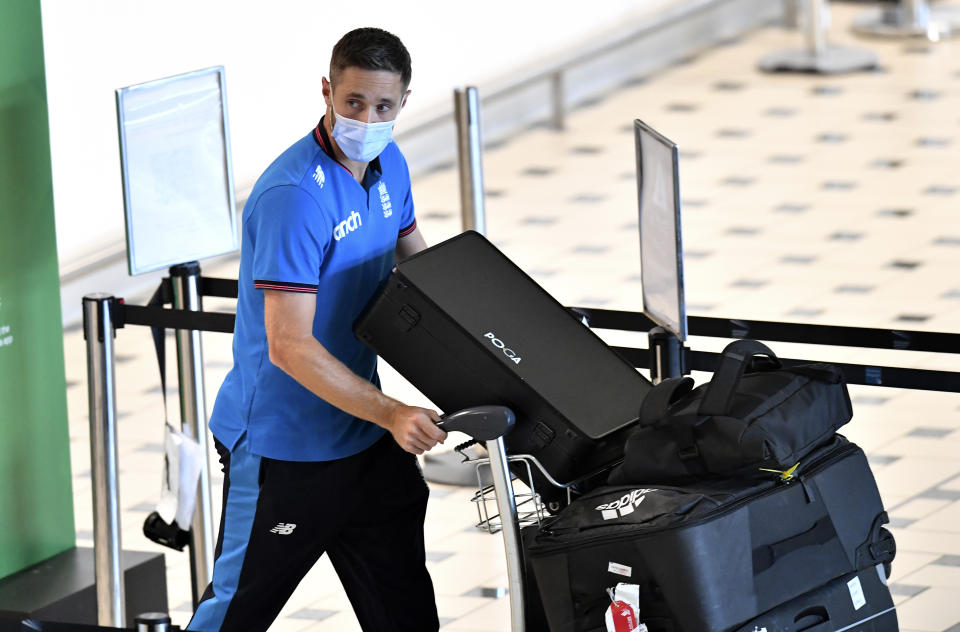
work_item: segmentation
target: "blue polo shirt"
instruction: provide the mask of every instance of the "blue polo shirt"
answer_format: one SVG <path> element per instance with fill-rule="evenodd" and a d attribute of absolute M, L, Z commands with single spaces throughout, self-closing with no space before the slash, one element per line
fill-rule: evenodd
<path fill-rule="evenodd" d="M 264 289 L 314 294 L 317 300 L 312 334 L 333 355 L 360 376 L 379 386 L 375 354 L 353 336 L 352 324 L 392 268 L 397 239 L 416 229 L 407 163 L 394 142 L 369 164 L 362 185 L 334 157 L 322 121 L 314 130 L 280 155 L 257 181 L 244 208 L 237 312 L 233 343 L 233 365 L 217 395 L 209 425 L 215 437 L 231 449 L 246 433 L 249 451 L 269 458 L 298 461 L 326 461 L 353 455 L 369 447 L 387 432 L 377 425 L 353 417 L 316 396 L 270 362 L 264 320 Z"/>

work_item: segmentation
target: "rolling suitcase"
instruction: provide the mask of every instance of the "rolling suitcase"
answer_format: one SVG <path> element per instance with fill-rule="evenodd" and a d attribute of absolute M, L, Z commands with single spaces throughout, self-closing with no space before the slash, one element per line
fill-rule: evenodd
<path fill-rule="evenodd" d="M 834 579 L 824 585 L 767 612 L 740 628 L 735 632 L 899 632 L 898 623 L 894 604 L 887 583 L 887 574 L 882 564 Z"/>
<path fill-rule="evenodd" d="M 683 487 L 654 484 L 600 488 L 580 497 L 555 517 L 523 532 L 551 632 L 591 632 L 604 630 L 603 615 L 611 600 L 605 590 L 620 582 L 639 585 L 640 598 L 639 620 L 647 624 L 650 632 L 731 632 L 759 615 L 842 576 L 892 561 L 895 550 L 892 536 L 881 526 L 888 520 L 863 451 L 837 434 L 831 442 L 808 455 L 788 482 L 777 477 L 765 480 L 714 479 Z"/>
<path fill-rule="evenodd" d="M 652 384 L 480 234 L 468 231 L 401 261 L 355 323 L 354 333 L 445 412 L 488 403 L 508 406 L 517 414 L 517 425 L 504 439 L 509 454 L 533 454 L 555 480 L 565 484 L 610 466 L 621 458 L 626 435 L 638 420 L 641 403 Z M 552 490 L 538 481 L 537 489 L 546 499 Z"/>

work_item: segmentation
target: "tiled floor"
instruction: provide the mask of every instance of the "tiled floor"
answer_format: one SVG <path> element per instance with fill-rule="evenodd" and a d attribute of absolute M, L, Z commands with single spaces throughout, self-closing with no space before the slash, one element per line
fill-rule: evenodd
<path fill-rule="evenodd" d="M 960 332 L 960 106 L 960 42 L 923 43 L 853 40 L 844 27 L 862 6 L 834 3 L 833 41 L 874 50 L 882 60 L 883 72 L 835 77 L 762 75 L 753 68 L 763 53 L 800 44 L 798 33 L 767 28 L 621 89 L 569 115 L 565 133 L 535 128 L 485 153 L 488 236 L 564 304 L 640 310 L 640 297 L 632 120 L 640 117 L 680 144 L 688 307 L 691 314 Z M 892 583 L 902 631 L 960 631 L 960 395 L 879 388 L 853 387 L 855 417 L 845 433 L 868 450 L 899 546 Z M 434 485 L 425 532 L 443 630 L 489 632 L 508 630 L 508 600 L 495 596 L 506 583 L 501 540 L 475 529 L 471 490 Z M 132 326 L 118 333 L 117 377 L 124 547 L 160 551 L 140 534 L 141 523 L 157 498 L 160 484 L 161 402 L 149 332 Z M 80 544 L 91 544 L 91 503 L 83 337 L 75 330 L 65 336 L 78 537 Z M 324 560 L 311 572 L 271 630 L 358 630 L 331 566 Z M 456 172 L 448 169 L 414 178 L 421 228 L 432 243 L 459 231 Z M 775 346 L 783 356 L 888 364 L 960 371 L 960 357 L 937 354 Z M 187 555 L 166 550 L 173 621 L 185 624 L 191 609 Z M 230 362 L 230 338 L 208 333 L 204 335 L 208 408 Z M 415 404 L 426 401 L 385 367 L 384 389 Z M 236 262 L 204 269 L 208 276 L 236 277 Z M 717 349 L 725 341 L 693 339 L 694 349 Z M 206 309 L 233 309 L 229 301 L 210 299 Z M 609 336 L 635 345 L 637 338 Z"/>

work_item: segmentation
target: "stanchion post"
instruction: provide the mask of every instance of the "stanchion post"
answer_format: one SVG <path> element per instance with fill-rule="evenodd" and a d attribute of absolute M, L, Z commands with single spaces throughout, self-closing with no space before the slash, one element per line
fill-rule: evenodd
<path fill-rule="evenodd" d="M 207 422 L 204 388 L 201 332 L 197 330 L 176 330 L 176 337 L 182 430 L 199 444 L 202 461 L 196 499 L 196 506 L 191 525 L 190 554 L 194 608 L 212 578 L 215 544 L 212 511 Z M 200 288 L 200 266 L 196 261 L 170 267 L 174 309 L 194 311 L 202 311 Z"/>
<path fill-rule="evenodd" d="M 486 234 L 482 158 L 482 148 L 480 115 L 478 91 L 474 86 L 454 90 L 455 117 L 457 138 L 462 231 L 473 230 L 482 234 Z M 451 451 L 427 456 L 423 463 L 425 477 L 430 480 L 471 487 L 473 479 L 467 468 L 462 468 L 457 454 Z M 451 479 L 450 473 L 460 471 L 460 475 L 454 474 Z"/>
<path fill-rule="evenodd" d="M 821 56 L 827 48 L 827 31 L 829 27 L 829 7 L 826 0 L 808 0 L 807 4 L 805 37 L 808 51 L 814 58 Z"/>
<path fill-rule="evenodd" d="M 784 4 L 784 13 L 782 22 L 783 28 L 794 29 L 799 28 L 800 20 L 799 15 L 800 11 L 799 4 L 800 0 L 782 0 Z"/>
<path fill-rule="evenodd" d="M 474 230 L 482 234 L 486 233 L 485 220 L 480 112 L 478 93 L 476 87 L 468 87 L 464 89 L 456 89 L 454 95 L 458 145 L 458 155 L 462 224 L 463 230 Z"/>
<path fill-rule="evenodd" d="M 888 37 L 921 37 L 935 43 L 945 38 L 960 34 L 960 7 L 950 6 L 931 5 L 930 0 L 900 0 L 895 3 L 885 3 L 880 7 L 869 10 L 863 14 L 854 18 L 852 27 L 855 32 L 862 35 Z"/>
<path fill-rule="evenodd" d="M 930 10 L 928 0 L 902 0 L 904 9 L 915 23 L 923 23 L 930 20 Z"/>
<path fill-rule="evenodd" d="M 116 627 L 125 627 L 125 600 L 122 561 L 118 478 L 119 474 L 117 448 L 115 371 L 114 358 L 114 296 L 103 293 L 87 294 L 83 299 L 83 315 L 84 335 L 87 346 L 87 359 L 93 511 L 95 574 L 98 625 Z"/>
<path fill-rule="evenodd" d="M 565 115 L 566 105 L 564 77 L 564 73 L 561 69 L 552 74 L 550 81 L 552 109 L 551 118 L 551 123 L 554 130 L 561 131 L 565 130 Z"/>
<path fill-rule="evenodd" d="M 490 466 L 502 528 L 501 531 L 504 541 L 508 580 L 511 618 L 510 632 L 524 632 L 525 618 L 524 590 L 525 584 L 525 568 L 517 514 L 516 503 L 510 474 L 508 468 L 508 462 L 503 437 L 485 442 L 489 456 Z"/>
<path fill-rule="evenodd" d="M 165 613 L 149 612 L 140 614 L 135 618 L 136 632 L 169 632 L 171 625 L 171 618 Z"/>
<path fill-rule="evenodd" d="M 649 331 L 650 368 L 651 380 L 654 384 L 658 384 L 664 379 L 683 376 L 684 372 L 683 351 L 683 343 L 677 336 L 661 327 L 655 327 Z"/>
<path fill-rule="evenodd" d="M 813 72 L 823 74 L 840 74 L 874 70 L 878 65 L 878 59 L 872 52 L 846 47 L 830 46 L 828 42 L 827 32 L 829 28 L 830 16 L 828 0 L 804 0 L 804 48 L 780 50 L 764 56 L 758 63 L 759 68 L 766 72 Z"/>

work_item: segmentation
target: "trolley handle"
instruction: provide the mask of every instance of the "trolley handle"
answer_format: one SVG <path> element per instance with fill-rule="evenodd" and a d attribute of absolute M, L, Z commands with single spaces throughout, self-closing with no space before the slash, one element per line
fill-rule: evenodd
<path fill-rule="evenodd" d="M 484 442 L 497 439 L 507 434 L 515 426 L 516 419 L 513 411 L 503 406 L 488 405 L 468 408 L 443 416 L 436 425 L 447 432 L 458 431 L 467 434 L 476 442 Z"/>

